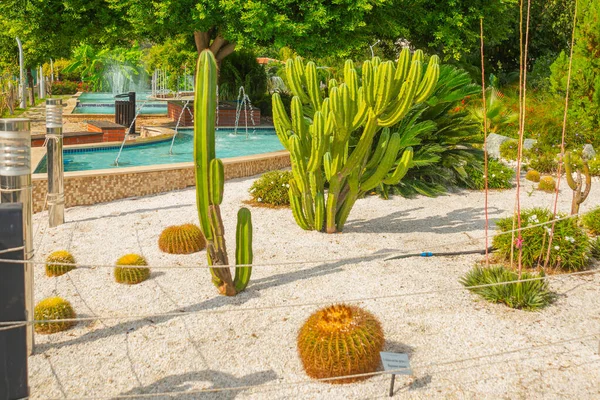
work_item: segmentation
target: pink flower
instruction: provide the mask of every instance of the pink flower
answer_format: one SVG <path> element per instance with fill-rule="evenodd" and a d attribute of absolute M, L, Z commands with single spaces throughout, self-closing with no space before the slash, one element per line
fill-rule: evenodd
<path fill-rule="evenodd" d="M 520 237 L 515 240 L 515 246 L 518 250 L 519 249 L 522 247 L 524 241 L 522 237 Z"/>

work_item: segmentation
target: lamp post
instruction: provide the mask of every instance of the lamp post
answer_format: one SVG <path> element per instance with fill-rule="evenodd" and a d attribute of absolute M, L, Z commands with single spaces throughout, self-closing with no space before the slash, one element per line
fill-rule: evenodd
<path fill-rule="evenodd" d="M 25 109 L 26 107 L 26 89 L 24 69 L 24 62 L 23 49 L 22 44 L 19 38 L 17 36 L 16 40 L 18 45 L 19 51 L 19 56 L 20 78 L 20 86 L 19 90 L 20 94 L 20 108 Z"/>
<path fill-rule="evenodd" d="M 64 223 L 64 176 L 63 153 L 63 135 L 62 112 L 62 99 L 46 99 L 46 145 L 47 149 L 48 193 L 47 201 L 49 213 L 49 227 L 55 227 Z"/>
<path fill-rule="evenodd" d="M 23 219 L 24 260 L 30 262 L 33 258 L 32 199 L 31 160 L 31 146 L 30 123 L 29 119 L 0 119 L 0 203 L 22 203 Z M 25 298 L 27 321 L 34 321 L 33 264 L 24 263 L 25 281 Z M 30 355 L 33 350 L 33 324 L 28 324 L 27 329 L 27 348 Z"/>

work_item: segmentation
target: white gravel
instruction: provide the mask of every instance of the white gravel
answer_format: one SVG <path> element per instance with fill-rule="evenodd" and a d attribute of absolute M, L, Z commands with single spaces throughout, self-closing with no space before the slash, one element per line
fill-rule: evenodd
<path fill-rule="evenodd" d="M 382 250 L 413 251 L 452 251 L 483 248 L 483 192 L 462 191 L 445 197 L 408 199 L 396 197 L 386 202 L 374 196 L 357 201 L 343 234 L 330 235 L 303 231 L 295 225 L 289 209 L 252 208 L 255 263 L 268 263 L 304 260 L 326 260 L 317 264 L 255 267 L 248 290 L 234 298 L 219 297 L 206 269 L 154 269 L 150 280 L 132 287 L 114 283 L 111 268 L 78 269 L 58 278 L 45 278 L 43 266 L 36 267 L 36 302 L 55 293 L 71 301 L 79 316 L 143 315 L 128 319 L 81 323 L 67 332 L 46 336 L 36 335 L 36 354 L 29 359 L 31 398 L 100 398 L 267 399 L 355 399 L 386 398 L 390 376 L 377 376 L 363 382 L 347 385 L 308 382 L 297 355 L 295 340 L 300 325 L 318 306 L 236 311 L 240 309 L 337 301 L 443 289 L 461 289 L 458 279 L 482 257 L 477 255 L 383 261 L 372 254 Z M 600 398 L 599 337 L 556 344 L 551 343 L 600 332 L 600 274 L 587 276 L 554 278 L 550 286 L 559 294 L 556 303 L 540 312 L 523 312 L 485 302 L 464 290 L 363 301 L 361 305 L 375 314 L 384 325 L 387 351 L 409 352 L 414 377 L 397 376 L 395 398 L 516 399 L 585 399 Z M 37 259 L 59 249 L 71 250 L 79 263 L 96 265 L 113 264 L 119 256 L 131 252 L 143 254 L 153 266 L 206 266 L 205 252 L 184 256 L 161 254 L 156 241 L 165 226 L 197 221 L 194 189 L 152 196 L 66 210 L 66 224 L 54 229 L 47 228 L 47 212 L 35 214 Z M 227 181 L 222 209 L 230 255 L 234 256 L 235 216 L 254 178 Z M 510 215 L 515 201 L 515 190 L 490 192 L 490 217 L 494 219 Z M 522 193 L 523 206 L 550 206 L 554 196 L 537 191 L 528 196 L 529 182 Z M 600 184 L 596 181 L 582 212 L 600 203 Z M 253 385 L 257 387 L 210 393 L 196 392 L 201 389 Z M 569 211 L 571 190 L 561 193 L 560 210 Z M 207 311 L 186 316 L 144 317 L 150 314 Z M 164 394 L 186 391 L 190 394 Z"/>

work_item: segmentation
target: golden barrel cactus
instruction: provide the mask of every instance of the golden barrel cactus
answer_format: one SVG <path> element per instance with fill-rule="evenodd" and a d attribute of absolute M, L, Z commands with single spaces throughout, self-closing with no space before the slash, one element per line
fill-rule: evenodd
<path fill-rule="evenodd" d="M 542 176 L 539 182 L 538 189 L 547 192 L 551 193 L 555 191 L 556 187 L 556 183 L 554 178 L 551 176 Z"/>
<path fill-rule="evenodd" d="M 48 256 L 46 260 L 45 270 L 47 276 L 52 277 L 60 276 L 76 268 L 75 266 L 69 264 L 75 264 L 75 260 L 72 254 L 65 250 L 60 250 L 52 253 Z"/>
<path fill-rule="evenodd" d="M 305 371 L 310 377 L 319 379 L 375 372 L 378 368 L 380 363 L 380 353 L 384 345 L 383 331 L 380 323 L 375 316 L 359 307 L 341 304 L 337 304 L 319 310 L 310 316 L 300 330 L 297 341 L 299 354 Z M 331 383 L 348 383 L 368 378 L 360 377 L 326 380 Z"/>
<path fill-rule="evenodd" d="M 144 257 L 136 254 L 127 254 L 118 259 L 117 264 L 114 270 L 114 275 L 115 279 L 118 283 L 131 284 L 137 284 L 148 279 L 150 272 L 149 268 L 145 267 L 147 263 Z"/>
<path fill-rule="evenodd" d="M 69 302 L 59 297 L 50 297 L 39 302 L 34 309 L 34 319 L 37 321 L 53 321 L 51 322 L 37 322 L 35 325 L 35 330 L 37 333 L 48 334 L 54 333 L 66 330 L 75 325 L 75 321 L 69 321 L 77 316 Z M 54 321 L 56 320 L 67 320 L 65 321 Z"/>
<path fill-rule="evenodd" d="M 158 243 L 161 251 L 171 254 L 189 254 L 201 251 L 206 247 L 206 241 L 199 227 L 193 224 L 185 224 L 180 226 L 171 226 L 166 228 L 160 235 Z"/>
<path fill-rule="evenodd" d="M 525 179 L 532 182 L 536 183 L 540 182 L 540 174 L 538 171 L 534 170 L 529 170 L 526 174 Z"/>

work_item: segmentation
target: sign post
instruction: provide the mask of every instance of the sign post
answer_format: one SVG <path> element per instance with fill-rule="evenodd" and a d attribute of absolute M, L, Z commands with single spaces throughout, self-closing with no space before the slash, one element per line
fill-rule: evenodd
<path fill-rule="evenodd" d="M 385 371 L 390 371 L 391 375 L 391 380 L 389 392 L 389 397 L 393 396 L 395 380 L 395 374 L 406 375 L 412 375 L 412 371 L 410 368 L 410 364 L 409 359 L 407 354 L 401 353 L 384 352 L 380 352 L 380 355 Z"/>

